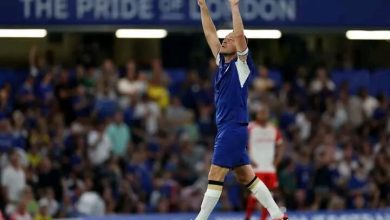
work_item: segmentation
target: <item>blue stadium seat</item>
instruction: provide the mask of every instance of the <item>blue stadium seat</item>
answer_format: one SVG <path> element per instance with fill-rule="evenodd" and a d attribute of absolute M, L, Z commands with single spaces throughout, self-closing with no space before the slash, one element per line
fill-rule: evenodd
<path fill-rule="evenodd" d="M 275 85 L 276 88 L 280 88 L 281 85 L 283 80 L 281 72 L 278 70 L 276 70 L 272 69 L 274 70 L 269 70 L 268 74 L 270 79 L 272 79 L 274 81 Z"/>
<path fill-rule="evenodd" d="M 172 81 L 172 83 L 179 83 L 184 82 L 184 81 L 186 78 L 186 70 L 184 69 L 166 69 L 166 71 Z"/>
<path fill-rule="evenodd" d="M 389 97 L 390 97 L 390 69 L 386 70 L 379 70 L 372 73 L 370 82 L 370 86 L 369 88 L 370 94 L 375 96 L 378 95 L 383 92 L 383 93 Z"/>
<path fill-rule="evenodd" d="M 370 75 L 368 70 L 336 70 L 331 73 L 331 77 L 332 81 L 336 84 L 337 87 L 340 87 L 343 83 L 347 82 L 349 86 L 349 90 L 350 94 L 355 94 L 360 90 L 358 89 L 364 88 L 368 89 L 370 86 Z"/>
<path fill-rule="evenodd" d="M 166 71 L 169 76 L 171 80 L 171 82 L 168 89 L 171 95 L 178 95 L 178 92 L 179 94 L 181 88 L 181 84 L 185 81 L 186 77 L 186 73 L 185 69 L 166 69 Z"/>
<path fill-rule="evenodd" d="M 0 87 L 4 86 L 4 84 L 9 83 L 10 83 L 15 92 L 23 83 L 25 79 L 28 75 L 28 71 L 26 70 L 18 70 L 4 69 L 0 69 Z"/>

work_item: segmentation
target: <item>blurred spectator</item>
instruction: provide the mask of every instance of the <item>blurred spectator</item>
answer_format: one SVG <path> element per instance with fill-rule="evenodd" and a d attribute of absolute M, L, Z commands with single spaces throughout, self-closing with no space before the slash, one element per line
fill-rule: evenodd
<path fill-rule="evenodd" d="M 41 190 L 42 193 L 49 188 L 51 189 L 49 190 L 54 190 L 55 196 L 55 198 L 60 199 L 62 195 L 61 176 L 62 174 L 59 168 L 54 167 L 53 162 L 48 158 L 46 157 L 41 161 L 38 172 L 38 190 Z M 52 191 L 51 193 L 50 191 L 50 197 L 51 195 Z"/>
<path fill-rule="evenodd" d="M 104 202 L 100 196 L 99 195 L 99 194 L 92 190 L 93 188 L 93 183 L 91 179 L 87 178 L 85 181 L 85 185 L 83 189 L 81 190 L 83 191 L 77 203 L 77 210 L 81 215 L 100 216 L 104 214 L 105 214 L 105 206 Z"/>
<path fill-rule="evenodd" d="M 27 204 L 27 211 L 33 216 L 38 212 L 39 206 L 38 202 L 35 200 L 33 192 L 31 187 L 30 186 L 26 186 L 22 192 L 22 194 L 21 195 L 25 197 Z"/>
<path fill-rule="evenodd" d="M 115 156 L 119 156 L 122 157 L 127 153 L 127 149 L 128 145 L 131 140 L 131 135 L 129 127 L 124 123 L 123 118 L 123 113 L 121 112 L 117 112 L 114 117 L 113 122 L 110 123 L 105 131 L 107 135 L 111 141 L 112 145 L 112 151 Z"/>
<path fill-rule="evenodd" d="M 58 100 L 59 106 L 62 110 L 64 114 L 65 118 L 66 124 L 70 124 L 73 119 L 74 119 L 72 110 L 73 109 L 69 107 L 72 106 L 72 102 L 73 90 L 75 87 L 75 83 L 71 81 L 69 72 L 67 69 L 63 69 L 60 73 L 58 78 L 59 78 L 57 83 L 56 84 L 55 89 L 55 93 Z"/>
<path fill-rule="evenodd" d="M 42 204 L 46 209 L 44 214 L 49 216 L 50 217 L 55 216 L 57 213 L 59 209 L 59 205 L 54 196 L 54 192 L 52 188 L 46 188 L 45 193 L 44 191 L 44 196 L 39 200 L 39 204 L 42 209 Z"/>
<path fill-rule="evenodd" d="M 131 60 L 127 63 L 126 68 L 126 72 L 125 76 L 118 81 L 118 85 L 117 86 L 119 93 L 121 96 L 121 100 L 120 100 L 122 108 L 124 108 L 134 99 L 146 92 L 147 86 L 146 82 L 143 80 L 138 71 L 137 68 L 135 61 Z"/>
<path fill-rule="evenodd" d="M 46 117 L 50 112 L 49 111 L 49 109 L 53 103 L 55 97 L 54 94 L 54 88 L 52 84 L 52 77 L 53 77 L 51 72 L 49 72 L 44 75 L 43 79 L 38 88 L 37 94 L 37 98 L 39 98 L 41 110 Z"/>
<path fill-rule="evenodd" d="M 254 80 L 253 85 L 255 91 L 260 92 L 264 92 L 272 90 L 275 86 L 275 84 L 273 80 L 269 78 L 269 72 L 268 68 L 264 66 L 260 66 L 259 69 L 258 77 Z"/>
<path fill-rule="evenodd" d="M 14 213 L 11 214 L 10 219 L 13 220 L 32 220 L 32 216 L 30 214 L 27 210 L 27 204 L 28 200 L 26 198 L 22 197 L 18 203 L 18 205 Z"/>
<path fill-rule="evenodd" d="M 12 132 L 12 127 L 8 119 L 6 118 L 1 118 L 1 115 L 0 117 L 0 152 L 5 153 L 9 151 L 13 146 L 14 138 Z"/>
<path fill-rule="evenodd" d="M 36 98 L 34 90 L 34 79 L 32 76 L 28 76 L 27 78 L 19 89 L 17 93 L 18 93 L 17 100 L 18 105 L 23 109 L 28 108 L 26 107 L 31 107 L 35 104 Z"/>
<path fill-rule="evenodd" d="M 105 132 L 105 124 L 101 122 L 100 123 L 96 123 L 95 128 L 96 129 L 91 130 L 88 135 L 88 143 L 89 147 L 88 152 L 89 158 L 93 165 L 96 166 L 102 165 L 105 161 L 107 161 L 110 155 L 112 148 L 112 144 L 110 138 Z"/>
<path fill-rule="evenodd" d="M 14 111 L 12 116 L 13 122 L 13 139 L 14 137 L 13 144 L 14 146 L 19 148 L 26 149 L 27 143 L 28 131 L 26 127 L 24 114 L 20 111 Z"/>
<path fill-rule="evenodd" d="M 15 204 L 21 199 L 21 191 L 25 188 L 26 184 L 26 178 L 25 173 L 21 165 L 20 160 L 20 156 L 16 150 L 11 150 L 9 153 L 9 164 L 2 169 L 1 182 L 2 187 L 4 192 L 7 192 L 6 197 L 10 205 Z M 26 204 L 21 203 L 19 204 L 23 210 Z"/>
<path fill-rule="evenodd" d="M 186 121 L 188 121 L 190 117 L 190 113 L 182 104 L 179 98 L 174 96 L 171 100 L 171 104 L 166 110 L 166 120 L 167 126 L 166 128 L 170 129 L 170 131 L 176 132 L 180 130 Z"/>
<path fill-rule="evenodd" d="M 371 118 L 373 114 L 375 109 L 379 106 L 377 99 L 369 95 L 367 89 L 364 88 L 359 91 L 359 96 L 362 101 L 363 108 L 365 115 L 365 117 L 370 118 Z"/>
<path fill-rule="evenodd" d="M 160 108 L 164 110 L 169 104 L 169 93 L 166 87 L 169 81 L 169 79 L 167 75 L 164 71 L 160 60 L 154 60 L 152 63 L 152 75 L 149 81 L 149 85 L 147 91 L 148 96 L 153 100 L 157 102 Z"/>
<path fill-rule="evenodd" d="M 48 206 L 47 202 L 45 200 L 41 200 L 39 203 L 39 210 L 37 214 L 35 215 L 34 220 L 52 220 L 52 217 L 49 215 Z"/>
<path fill-rule="evenodd" d="M 13 108 L 11 103 L 9 91 L 5 88 L 0 88 L 0 117 L 4 117 L 12 113 L 12 108 Z"/>
<path fill-rule="evenodd" d="M 78 118 L 87 118 L 90 114 L 93 106 L 92 101 L 88 96 L 86 92 L 86 87 L 85 87 L 82 85 L 78 85 L 76 89 L 75 95 L 72 98 L 72 109 L 75 117 Z"/>
<path fill-rule="evenodd" d="M 100 72 L 98 68 L 96 75 L 95 76 L 99 88 L 99 83 L 102 83 L 108 85 L 106 86 L 113 89 L 115 86 L 118 80 L 119 74 L 119 72 L 112 59 L 106 58 L 102 63 Z"/>
<path fill-rule="evenodd" d="M 323 67 L 319 67 L 316 71 L 316 77 L 311 81 L 310 86 L 310 92 L 314 94 L 325 91 L 334 91 L 335 89 L 335 84 L 328 78 L 328 74 L 326 69 Z"/>
<path fill-rule="evenodd" d="M 144 122 L 141 127 L 145 130 L 148 135 L 152 135 L 156 134 L 159 129 L 159 127 L 161 116 L 161 110 L 157 103 L 149 98 L 148 95 L 144 94 L 141 98 L 135 101 L 134 105 L 133 118 L 139 122 L 142 121 Z"/>

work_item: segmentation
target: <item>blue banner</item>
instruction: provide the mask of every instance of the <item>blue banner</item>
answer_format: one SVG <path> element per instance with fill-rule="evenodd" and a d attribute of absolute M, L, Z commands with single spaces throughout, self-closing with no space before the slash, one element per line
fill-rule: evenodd
<path fill-rule="evenodd" d="M 29 26 L 72 25 L 109 25 L 154 26 L 190 26 L 195 27 L 200 25 L 200 15 L 196 0 L 0 0 L 0 25 L 25 25 Z M 369 28 L 390 28 L 390 0 L 241 0 L 241 11 L 247 27 L 299 28 L 304 27 L 340 28 Z M 228 0 L 207 0 L 210 9 L 215 22 L 219 25 L 230 23 L 230 16 Z"/>
<path fill-rule="evenodd" d="M 289 220 L 390 220 L 390 211 L 371 210 L 369 211 L 346 211 L 334 212 L 330 211 L 326 212 L 293 212 L 289 213 Z M 100 217 L 91 217 L 79 218 L 82 220 L 157 220 L 188 220 L 195 219 L 196 214 L 150 214 L 146 215 L 116 215 Z M 244 219 L 245 213 L 215 213 L 210 216 L 209 220 L 240 220 Z M 252 220 L 253 219 L 259 219 L 259 216 L 253 216 Z"/>

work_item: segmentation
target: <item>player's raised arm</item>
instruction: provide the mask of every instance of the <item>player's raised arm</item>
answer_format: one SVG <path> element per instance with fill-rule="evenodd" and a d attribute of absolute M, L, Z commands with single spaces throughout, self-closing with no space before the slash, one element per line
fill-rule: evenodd
<path fill-rule="evenodd" d="M 239 0 L 230 0 L 231 9 L 232 13 L 233 27 L 233 35 L 235 39 L 236 46 L 238 53 L 239 59 L 243 61 L 246 61 L 248 51 L 247 50 L 247 42 L 244 33 L 244 27 L 243 23 L 239 9 Z"/>
<path fill-rule="evenodd" d="M 221 44 L 218 38 L 216 29 L 211 17 L 206 3 L 205 0 L 198 0 L 198 4 L 200 8 L 202 25 L 205 36 L 209 46 L 215 58 L 217 56 L 221 46 Z"/>

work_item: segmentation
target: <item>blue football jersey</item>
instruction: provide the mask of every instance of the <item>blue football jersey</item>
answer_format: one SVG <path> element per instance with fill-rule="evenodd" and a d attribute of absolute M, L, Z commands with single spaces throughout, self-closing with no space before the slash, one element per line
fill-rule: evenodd
<path fill-rule="evenodd" d="M 224 56 L 218 53 L 217 59 L 218 69 L 215 75 L 214 84 L 214 96 L 216 108 L 216 122 L 217 126 L 232 123 L 248 123 L 248 114 L 247 105 L 249 77 L 255 73 L 256 69 L 251 56 L 250 52 L 248 52 L 247 61 L 243 62 L 237 58 L 233 60 L 229 63 L 225 63 Z"/>

